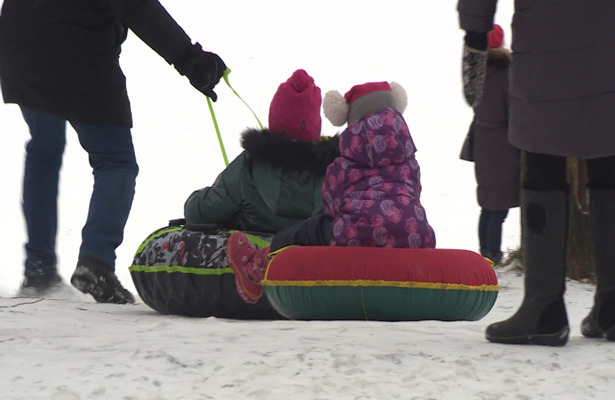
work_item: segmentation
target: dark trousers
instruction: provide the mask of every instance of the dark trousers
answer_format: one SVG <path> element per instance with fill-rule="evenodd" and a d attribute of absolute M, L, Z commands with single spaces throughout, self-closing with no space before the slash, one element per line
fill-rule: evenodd
<path fill-rule="evenodd" d="M 526 152 L 525 159 L 526 169 L 526 175 L 523 186 L 526 189 L 538 191 L 555 190 L 567 190 L 568 187 L 566 175 L 566 157 L 556 156 Z M 588 188 L 595 190 L 611 190 L 615 189 L 615 156 L 606 157 L 586 160 L 589 180 Z"/>
<path fill-rule="evenodd" d="M 94 185 L 89 207 L 87 220 L 82 231 L 82 242 L 79 255 L 92 258 L 112 268 L 115 264 L 115 250 L 123 241 L 123 232 L 132 204 L 138 170 L 130 129 L 121 125 L 71 123 L 78 135 L 81 146 L 87 151 L 94 178 Z M 31 138 L 27 144 L 23 186 L 23 212 L 26 224 L 28 239 L 26 246 L 26 274 L 29 268 L 52 268 L 55 264 L 56 256 L 55 252 L 58 214 L 57 205 L 59 177 L 66 140 L 66 121 L 62 119 L 43 113 L 22 108 L 22 114 L 29 127 Z"/>
<path fill-rule="evenodd" d="M 284 229 L 278 232 L 274 237 L 271 243 L 270 250 L 272 252 L 291 245 L 312 246 L 328 246 L 333 238 L 331 226 L 332 217 L 326 215 L 312 217 L 300 223 Z"/>
<path fill-rule="evenodd" d="M 509 210 L 489 210 L 482 207 L 479 222 L 479 242 L 481 254 L 495 256 L 501 253 L 502 229 L 503 224 L 508 214 Z"/>

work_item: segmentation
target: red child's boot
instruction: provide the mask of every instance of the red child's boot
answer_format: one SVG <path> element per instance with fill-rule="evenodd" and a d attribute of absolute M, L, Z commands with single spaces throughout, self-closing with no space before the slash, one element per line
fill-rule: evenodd
<path fill-rule="evenodd" d="M 264 277 L 269 258 L 269 246 L 258 250 L 252 247 L 248 238 L 243 232 L 237 231 L 229 236 L 227 243 L 226 254 L 228 263 L 235 275 L 237 291 L 241 298 L 247 303 L 254 304 L 262 297 L 263 291 L 261 281 Z"/>

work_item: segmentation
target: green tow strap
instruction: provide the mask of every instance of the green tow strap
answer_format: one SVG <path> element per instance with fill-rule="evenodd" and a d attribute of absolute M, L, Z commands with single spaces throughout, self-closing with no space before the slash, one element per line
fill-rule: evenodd
<path fill-rule="evenodd" d="M 206 96 L 208 105 L 212 119 L 216 132 L 219 143 L 222 153 L 225 164 L 226 167 L 229 164 L 225 149 L 223 144 L 220 132 L 213 108 L 211 100 L 208 96 L 207 98 Z"/>
<path fill-rule="evenodd" d="M 251 112 L 254 116 L 258 123 L 260 128 L 263 129 L 263 125 L 262 124 L 253 110 L 234 89 L 230 84 L 229 82 L 228 75 L 229 75 L 231 71 L 228 67 L 223 74 L 223 78 L 225 81 L 227 85 L 233 92 L 246 106 Z"/>
<path fill-rule="evenodd" d="M 207 101 L 210 112 L 219 143 L 222 153 L 225 164 L 227 167 L 229 163 L 226 153 L 221 136 L 218 124 L 215 115 L 212 104 L 211 99 L 207 96 Z M 252 109 L 234 89 L 230 84 L 228 77 L 231 71 L 228 67 L 223 74 L 223 78 L 227 85 L 232 91 L 248 108 L 252 113 L 256 119 L 261 129 L 263 129 L 263 126 L 255 113 Z"/>

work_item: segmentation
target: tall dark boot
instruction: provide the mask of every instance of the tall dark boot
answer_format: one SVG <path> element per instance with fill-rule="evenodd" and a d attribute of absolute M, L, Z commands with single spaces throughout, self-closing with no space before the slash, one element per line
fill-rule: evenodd
<path fill-rule="evenodd" d="M 590 313 L 583 321 L 581 325 L 581 332 L 587 337 L 602 337 L 606 335 L 607 340 L 615 342 L 615 190 L 590 190 L 590 220 L 594 250 L 595 265 L 597 284 L 594 305 Z"/>
<path fill-rule="evenodd" d="M 597 296 L 597 292 L 594 298 L 594 304 L 590 312 L 583 320 L 581 324 L 581 332 L 585 337 L 592 338 L 600 338 L 604 337 L 604 332 L 598 323 L 597 305 L 598 303 Z"/>
<path fill-rule="evenodd" d="M 522 194 L 523 212 L 522 216 L 523 238 L 523 245 L 525 257 L 525 297 L 519 309 L 510 319 L 489 325 L 486 331 L 486 337 L 490 342 L 512 344 L 531 344 L 553 346 L 564 346 L 568 340 L 569 330 L 568 320 L 563 297 L 565 289 L 565 260 L 568 220 L 568 196 L 565 190 L 549 191 L 535 191 L 524 189 Z"/>

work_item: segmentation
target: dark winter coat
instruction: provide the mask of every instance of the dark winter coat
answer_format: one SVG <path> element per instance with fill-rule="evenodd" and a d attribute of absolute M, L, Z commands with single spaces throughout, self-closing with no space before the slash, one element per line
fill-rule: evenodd
<path fill-rule="evenodd" d="M 352 123 L 340 135 L 340 148 L 341 156 L 328 168 L 323 187 L 323 205 L 325 212 L 333 218 L 332 224 L 333 238 L 331 245 L 376 247 L 413 248 L 435 248 L 435 236 L 432 228 L 428 223 L 425 211 L 420 202 L 421 185 L 420 180 L 420 168 L 415 156 L 416 148 L 402 114 L 390 107 L 381 111 L 371 114 Z"/>
<path fill-rule="evenodd" d="M 189 197 L 185 204 L 185 217 L 189 223 L 215 223 L 225 228 L 273 233 L 298 223 L 314 215 L 322 214 L 321 188 L 326 168 L 339 154 L 337 137 L 330 138 L 324 137 L 318 142 L 292 140 L 279 134 L 264 130 L 249 130 L 242 134 L 242 146 L 245 150 L 220 174 L 213 186 L 196 191 Z"/>
<path fill-rule="evenodd" d="M 491 210 L 504 210 L 519 206 L 520 167 L 520 150 L 510 144 L 508 137 L 508 97 L 510 53 L 504 49 L 489 49 L 488 64 L 482 100 L 474 109 L 474 145 L 475 171 L 477 183 L 477 197 L 479 205 L 483 208 Z"/>
<path fill-rule="evenodd" d="M 126 37 L 128 27 L 170 63 L 176 62 L 191 45 L 191 40 L 170 16 L 157 0 L 4 0 L 0 21 L 0 77 L 4 101 L 80 123 L 108 123 L 132 127 L 132 119 L 125 79 L 119 64 L 120 45 Z"/>
<path fill-rule="evenodd" d="M 543 0 L 516 0 L 512 29 L 512 45 L 513 55 L 510 94 L 510 140 L 513 145 L 530 152 L 587 159 L 615 155 L 615 30 L 612 25 L 615 20 L 615 1 Z M 492 29 L 497 0 L 459 0 L 458 6 L 461 29 L 479 32 L 487 32 Z"/>

